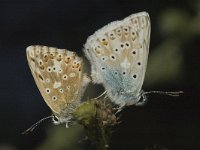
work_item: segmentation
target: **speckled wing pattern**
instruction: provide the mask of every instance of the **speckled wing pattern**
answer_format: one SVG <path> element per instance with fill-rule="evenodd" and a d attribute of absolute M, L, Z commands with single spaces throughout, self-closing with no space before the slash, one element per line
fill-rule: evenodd
<path fill-rule="evenodd" d="M 65 49 L 59 49 L 54 47 L 50 47 L 44 46 L 37 45 L 33 46 L 29 46 L 27 49 L 27 55 L 28 63 L 37 86 L 46 103 L 51 109 L 59 118 L 61 122 L 65 122 L 65 117 L 68 117 L 69 113 L 73 111 L 80 103 L 80 100 L 86 86 L 90 80 L 83 72 L 83 60 L 79 57 L 75 53 Z"/>
<path fill-rule="evenodd" d="M 84 46 L 84 51 L 92 66 L 91 73 L 92 78 L 94 83 L 99 83 L 103 84 L 111 100 L 117 104 L 122 105 L 130 105 L 135 104 L 139 101 L 141 93 L 141 89 L 144 79 L 146 69 L 149 50 L 150 36 L 150 21 L 148 13 L 144 12 L 133 14 L 124 19 L 120 21 L 116 21 L 112 22 L 106 26 L 97 31 L 92 35 L 88 38 L 86 43 Z"/>

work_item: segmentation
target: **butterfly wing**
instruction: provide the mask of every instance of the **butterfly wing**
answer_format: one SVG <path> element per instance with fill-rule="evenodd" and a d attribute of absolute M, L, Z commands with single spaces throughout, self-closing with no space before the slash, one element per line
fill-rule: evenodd
<path fill-rule="evenodd" d="M 63 49 L 58 49 L 53 47 L 41 46 L 37 45 L 35 46 L 29 46 L 27 49 L 27 55 L 28 63 L 37 86 L 47 105 L 51 108 L 54 113 L 60 115 L 68 109 L 67 107 L 72 104 L 79 105 L 81 96 L 89 80 L 85 74 L 83 74 L 83 63 L 82 59 L 73 52 Z"/>
<path fill-rule="evenodd" d="M 130 16 L 121 21 L 116 21 L 109 24 L 101 29 L 97 31 L 87 39 L 85 46 L 84 51 L 92 66 L 92 70 L 91 72 L 94 83 L 102 83 L 107 91 L 112 101 L 118 104 L 124 103 L 128 105 L 129 104 L 134 104 L 138 102 L 140 95 L 141 88 L 143 83 L 146 69 L 149 49 L 150 35 L 150 21 L 148 13 L 142 12 Z"/>

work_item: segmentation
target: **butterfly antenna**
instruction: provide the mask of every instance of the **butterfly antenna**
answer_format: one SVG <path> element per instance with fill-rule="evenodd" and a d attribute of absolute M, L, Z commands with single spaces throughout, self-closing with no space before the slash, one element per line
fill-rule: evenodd
<path fill-rule="evenodd" d="M 179 95 L 185 92 L 182 91 L 172 92 L 158 91 L 151 91 L 147 92 L 144 92 L 144 95 L 151 94 L 162 94 L 172 96 L 181 96 Z"/>
<path fill-rule="evenodd" d="M 21 133 L 23 134 L 27 134 L 31 132 L 41 123 L 48 119 L 53 118 L 56 116 L 53 115 L 43 118 L 34 124 L 23 132 Z"/>

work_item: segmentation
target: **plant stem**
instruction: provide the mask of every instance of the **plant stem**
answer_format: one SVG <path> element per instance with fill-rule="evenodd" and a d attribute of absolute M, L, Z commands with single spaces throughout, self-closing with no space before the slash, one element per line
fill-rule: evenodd
<path fill-rule="evenodd" d="M 111 105 L 107 105 L 106 106 L 105 101 L 98 101 L 92 100 L 80 106 L 76 111 L 74 115 L 79 122 L 81 124 L 85 127 L 87 134 L 90 140 L 95 143 L 96 147 L 97 150 L 108 150 L 109 148 L 110 139 L 112 134 L 112 130 L 113 126 L 117 124 L 117 119 Z"/>

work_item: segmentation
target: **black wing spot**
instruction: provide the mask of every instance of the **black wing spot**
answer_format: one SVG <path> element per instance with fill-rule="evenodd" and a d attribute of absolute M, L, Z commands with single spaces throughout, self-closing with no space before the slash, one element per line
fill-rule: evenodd
<path fill-rule="evenodd" d="M 136 78 L 138 76 L 134 74 L 133 77 L 134 78 Z"/>
<path fill-rule="evenodd" d="M 111 58 L 114 59 L 115 59 L 115 56 L 112 55 Z"/>
<path fill-rule="evenodd" d="M 44 79 L 39 73 L 38 77 L 43 81 L 44 81 Z"/>
<path fill-rule="evenodd" d="M 104 61 L 105 59 L 105 57 L 100 58 Z"/>

